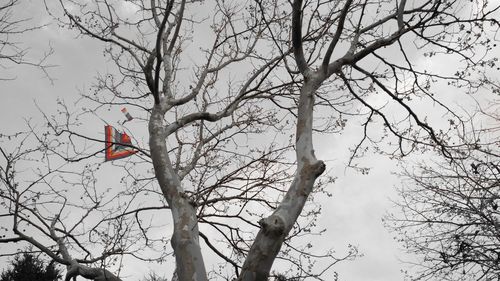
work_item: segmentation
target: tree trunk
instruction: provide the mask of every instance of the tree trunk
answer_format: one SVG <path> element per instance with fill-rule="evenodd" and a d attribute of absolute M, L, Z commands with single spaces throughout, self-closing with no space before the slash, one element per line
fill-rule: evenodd
<path fill-rule="evenodd" d="M 168 150 L 166 144 L 166 137 L 164 131 L 163 117 L 165 113 L 165 109 L 164 110 L 161 104 L 154 106 L 149 123 L 150 147 L 155 174 L 163 194 L 170 206 L 174 225 L 174 231 L 171 240 L 172 245 L 176 259 L 178 279 L 183 281 L 192 280 L 200 281 L 207 280 L 207 276 L 199 242 L 199 236 L 197 218 L 195 209 L 184 194 L 180 181 L 177 175 L 174 171 L 168 155 Z"/>
<path fill-rule="evenodd" d="M 284 198 L 272 215 L 259 221 L 261 228 L 251 248 L 243 266 L 241 274 L 237 280 L 244 281 L 255 281 L 267 280 L 273 263 L 279 252 L 284 240 L 292 228 L 299 216 L 303 208 L 308 197 L 312 191 L 315 180 L 325 171 L 325 164 L 315 158 L 312 142 L 312 125 L 314 101 L 314 95 L 323 80 L 319 74 L 307 79 L 301 89 L 298 108 L 298 118 L 296 132 L 296 145 L 297 167 L 293 182 Z"/>

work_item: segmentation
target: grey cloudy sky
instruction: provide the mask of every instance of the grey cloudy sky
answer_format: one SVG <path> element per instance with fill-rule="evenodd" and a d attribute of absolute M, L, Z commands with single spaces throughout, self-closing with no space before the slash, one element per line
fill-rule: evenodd
<path fill-rule="evenodd" d="M 390 172 L 396 169 L 395 163 L 379 155 L 367 155 L 363 161 L 364 165 L 373 169 L 367 176 L 344 168 L 349 156 L 347 148 L 360 139 L 361 135 L 359 124 L 352 124 L 340 135 L 319 136 L 315 141 L 318 158 L 326 160 L 327 167 L 339 180 L 327 189 L 333 194 L 333 198 L 322 198 L 323 212 L 318 223 L 328 229 L 326 233 L 315 242 L 322 247 L 332 247 L 341 255 L 348 244 L 357 245 L 363 256 L 351 262 L 343 262 L 333 269 L 339 273 L 340 280 L 351 281 L 402 281 L 404 276 L 399 271 L 406 266 L 400 261 L 413 258 L 405 256 L 393 239 L 393 234 L 383 227 L 381 219 L 387 212 L 393 211 L 389 197 L 395 197 L 394 186 L 397 186 L 400 180 Z M 0 81 L 0 92 L 2 99 L 0 103 L 0 119 L 2 131 L 13 132 L 25 124 L 24 118 L 40 116 L 34 103 L 38 104 L 44 111 L 49 112 L 55 108 L 57 97 L 72 102 L 78 99 L 80 90 L 85 91 L 94 80 L 96 73 L 107 69 L 107 63 L 103 56 L 101 43 L 87 38 L 77 38 L 74 32 L 59 28 L 55 23 L 20 37 L 26 47 L 31 48 L 28 57 L 37 58 L 50 46 L 55 50 L 49 62 L 58 66 L 48 70 L 54 79 L 53 84 L 38 70 L 31 67 L 10 65 L 0 71 L 16 77 L 15 81 Z M 27 1 L 15 10 L 21 17 L 30 16 L 37 23 L 49 23 L 50 19 L 38 1 Z M 140 268 L 132 265 L 125 268 L 123 274 L 130 277 L 125 280 L 137 280 L 150 270 L 146 268 Z M 0 252 L 11 250 L 12 246 L 0 244 Z M 103 136 L 99 124 L 95 129 L 95 137 Z M 429 63 L 426 59 L 422 58 L 422 63 Z M 116 112 L 117 118 L 121 118 L 120 112 Z M 156 271 L 162 268 L 154 266 Z M 85 130 L 92 131 L 92 127 Z"/>

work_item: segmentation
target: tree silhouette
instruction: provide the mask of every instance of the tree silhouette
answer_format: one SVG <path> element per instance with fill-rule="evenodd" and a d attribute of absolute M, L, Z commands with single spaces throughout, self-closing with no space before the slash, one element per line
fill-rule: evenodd
<path fill-rule="evenodd" d="M 498 124 L 500 120 L 498 104 L 493 103 L 485 109 L 478 110 L 476 116 L 483 126 L 465 135 L 457 136 L 463 141 L 473 144 L 459 151 L 464 157 L 450 161 L 436 160 L 406 164 L 406 168 L 402 176 L 405 180 L 399 188 L 400 198 L 397 203 L 401 210 L 387 218 L 388 226 L 398 234 L 398 239 L 409 253 L 418 258 L 414 272 L 410 273 L 409 280 L 447 280 L 451 281 L 484 280 L 497 280 L 500 273 L 500 212 L 499 208 L 500 198 L 500 148 Z"/>
<path fill-rule="evenodd" d="M 54 266 L 54 263 L 50 263 L 47 265 L 38 257 L 30 253 L 24 253 L 21 255 L 17 255 L 11 263 L 12 267 L 8 269 L 3 271 L 1 275 L 0 281 L 31 281 L 35 280 L 40 281 L 55 281 L 60 279 L 61 275 L 60 271 Z"/>

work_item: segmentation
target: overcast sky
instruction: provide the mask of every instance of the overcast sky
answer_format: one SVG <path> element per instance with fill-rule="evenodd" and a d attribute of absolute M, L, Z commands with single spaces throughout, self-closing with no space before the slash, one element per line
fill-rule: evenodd
<path fill-rule="evenodd" d="M 367 176 L 344 168 L 349 156 L 347 148 L 361 138 L 359 125 L 352 124 L 340 135 L 319 136 L 316 140 L 316 154 L 326 161 L 327 169 L 339 179 L 328 189 L 334 197 L 322 199 L 323 211 L 319 223 L 327 228 L 327 232 L 315 242 L 319 245 L 333 247 L 340 255 L 349 244 L 357 245 L 362 256 L 354 261 L 341 263 L 334 270 L 339 273 L 340 280 L 351 281 L 400 281 L 404 278 L 400 271 L 406 266 L 400 260 L 413 258 L 404 255 L 395 242 L 391 233 L 382 226 L 381 218 L 388 212 L 394 211 L 389 198 L 395 198 L 394 186 L 398 186 L 400 179 L 390 173 L 396 169 L 396 163 L 378 155 L 369 155 L 364 158 L 364 165 L 373 168 Z M 94 80 L 96 73 L 105 71 L 107 64 L 102 53 L 103 45 L 98 42 L 84 38 L 76 38 L 75 33 L 59 28 L 55 23 L 23 36 L 24 46 L 31 48 L 28 56 L 35 59 L 51 46 L 55 52 L 48 61 L 57 66 L 49 70 L 53 83 L 38 70 L 27 66 L 11 66 L 0 70 L 0 73 L 6 73 L 17 78 L 10 81 L 0 81 L 0 91 L 2 98 L 0 105 L 1 131 L 13 132 L 25 124 L 24 118 L 40 116 L 36 109 L 35 102 L 46 112 L 54 110 L 57 97 L 72 102 L 77 101 L 80 89 L 85 91 Z M 50 19 L 38 1 L 27 1 L 15 11 L 22 16 L 33 16 L 33 23 L 50 23 Z M 130 266 L 124 270 L 124 276 L 131 276 L 125 280 L 139 280 L 149 269 Z M 94 137 L 102 136 L 102 126 L 96 126 Z M 8 250 L 11 246 L 0 244 L 0 252 Z M 117 111 L 117 119 L 122 118 Z M 0 268 L 4 268 L 4 264 L 0 264 Z"/>

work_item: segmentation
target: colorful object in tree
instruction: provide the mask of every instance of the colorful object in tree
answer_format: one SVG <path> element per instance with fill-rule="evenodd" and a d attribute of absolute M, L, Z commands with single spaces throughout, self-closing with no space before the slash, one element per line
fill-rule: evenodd
<path fill-rule="evenodd" d="M 128 120 L 126 120 L 121 124 L 125 124 L 123 123 L 133 120 L 133 118 L 130 114 L 130 112 L 129 114 L 127 110 L 125 107 L 121 109 L 122 113 L 124 114 L 127 119 Z"/>
<path fill-rule="evenodd" d="M 138 152 L 138 151 L 127 145 L 131 145 L 131 140 L 129 136 L 125 132 L 121 133 L 110 125 L 106 125 L 105 128 L 105 146 L 106 144 L 105 153 L 105 161 L 108 161 L 127 157 L 134 154 Z"/>

